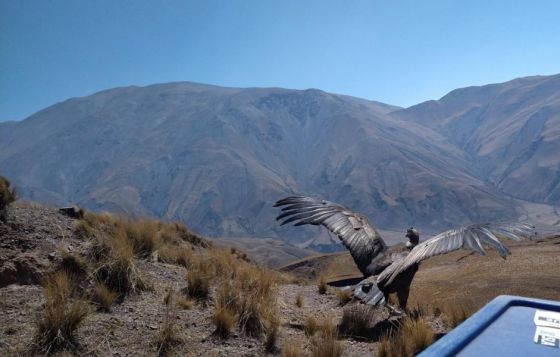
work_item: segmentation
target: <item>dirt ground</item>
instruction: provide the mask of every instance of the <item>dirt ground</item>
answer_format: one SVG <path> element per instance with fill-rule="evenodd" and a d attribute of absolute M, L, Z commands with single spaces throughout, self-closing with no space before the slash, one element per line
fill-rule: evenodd
<path fill-rule="evenodd" d="M 343 311 L 357 302 L 341 307 L 334 287 L 329 287 L 326 294 L 319 294 L 315 279 L 323 275 L 334 281 L 357 275 L 357 269 L 348 254 L 332 254 L 301 261 L 294 265 L 301 268 L 298 273 L 305 278 L 296 283 L 277 285 L 277 305 L 280 324 L 278 339 L 272 352 L 267 352 L 262 339 L 249 337 L 236 328 L 228 339 L 222 339 L 214 335 L 213 315 L 213 302 L 197 303 L 189 310 L 175 308 L 168 312 L 162 301 L 170 288 L 178 295 L 185 286 L 185 267 L 147 260 L 138 260 L 138 267 L 147 279 L 152 289 L 128 296 L 121 304 L 115 305 L 110 313 L 98 312 L 92 307 L 90 313 L 76 333 L 79 346 L 75 353 L 81 355 L 104 356 L 113 355 L 117 356 L 158 355 L 158 350 L 154 343 L 169 315 L 174 322 L 180 341 L 169 350 L 169 355 L 247 356 L 280 355 L 287 344 L 300 346 L 305 356 L 311 354 L 312 340 L 304 334 L 304 321 L 311 316 L 320 321 L 326 318 L 339 322 Z M 40 281 L 57 264 L 63 251 L 83 254 L 89 243 L 74 235 L 75 220 L 60 213 L 55 209 L 29 204 L 19 204 L 13 208 L 7 225 L 0 224 L 0 311 L 2 318 L 0 329 L 0 356 L 28 355 L 35 335 L 35 323 L 43 308 L 44 301 Z M 485 257 L 459 252 L 436 258 L 422 264 L 413 284 L 411 295 L 411 306 L 453 301 L 480 306 L 500 294 L 514 294 L 560 300 L 560 236 L 543 238 L 533 242 L 510 244 L 512 254 L 505 262 L 492 252 Z M 387 329 L 387 321 L 397 322 L 398 318 L 390 316 L 386 307 L 372 309 L 373 318 L 368 339 L 340 337 L 345 356 L 374 355 L 380 337 Z M 429 321 L 437 334 L 443 334 L 448 330 L 440 318 L 434 316 Z M 303 302 L 301 308 L 296 305 L 298 294 Z"/>

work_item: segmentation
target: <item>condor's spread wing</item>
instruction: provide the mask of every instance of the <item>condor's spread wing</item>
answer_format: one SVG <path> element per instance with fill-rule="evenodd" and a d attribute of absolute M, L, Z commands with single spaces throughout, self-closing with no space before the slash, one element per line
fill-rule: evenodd
<path fill-rule="evenodd" d="M 386 249 L 386 246 L 379 234 L 374 227 L 365 216 L 351 211 L 343 206 L 324 200 L 302 196 L 293 196 L 277 201 L 274 207 L 282 207 L 282 212 L 277 218 L 277 220 L 283 220 L 282 225 L 293 222 L 295 226 L 299 226 L 307 224 L 316 225 L 322 225 L 330 231 L 338 236 L 344 245 L 350 252 L 360 270 L 365 273 L 367 267 L 378 254 Z"/>
<path fill-rule="evenodd" d="M 424 260 L 434 256 L 443 254 L 460 249 L 469 249 L 479 253 L 485 255 L 483 244 L 491 247 L 497 250 L 504 260 L 509 253 L 507 247 L 496 237 L 504 237 L 518 241 L 525 237 L 531 237 L 534 227 L 525 223 L 516 222 L 508 223 L 501 223 L 475 224 L 446 231 L 437 235 L 413 248 L 409 254 L 403 259 L 395 262 L 385 269 L 378 277 L 377 281 L 386 285 L 392 282 L 396 276 L 411 266 Z"/>

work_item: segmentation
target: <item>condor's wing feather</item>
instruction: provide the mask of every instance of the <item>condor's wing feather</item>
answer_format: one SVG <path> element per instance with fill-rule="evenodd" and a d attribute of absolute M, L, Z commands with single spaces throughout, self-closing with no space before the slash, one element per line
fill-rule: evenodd
<path fill-rule="evenodd" d="M 504 237 L 518 241 L 525 237 L 531 237 L 533 226 L 525 223 L 515 222 L 505 223 L 498 223 L 476 224 L 449 230 L 439 234 L 413 248 L 409 254 L 403 259 L 392 264 L 383 271 L 378 277 L 377 281 L 386 285 L 391 283 L 397 275 L 404 271 L 409 267 L 424 260 L 434 256 L 443 254 L 460 249 L 469 249 L 485 255 L 483 244 L 487 245 L 497 250 L 504 260 L 509 253 L 507 248 L 496 236 Z"/>
<path fill-rule="evenodd" d="M 276 202 L 275 207 L 282 207 L 282 212 L 277 218 L 277 220 L 283 220 L 282 225 L 293 222 L 295 226 L 299 226 L 307 224 L 314 225 L 322 225 L 330 231 L 338 236 L 344 245 L 350 252 L 361 271 L 364 272 L 367 266 L 371 263 L 373 258 L 387 247 L 374 227 L 365 216 L 351 211 L 343 206 L 335 203 L 315 198 L 300 196 L 292 196 L 283 199 Z"/>

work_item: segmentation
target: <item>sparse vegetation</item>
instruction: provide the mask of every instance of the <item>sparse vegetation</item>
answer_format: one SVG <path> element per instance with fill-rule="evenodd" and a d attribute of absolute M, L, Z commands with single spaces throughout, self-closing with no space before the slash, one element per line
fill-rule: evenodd
<path fill-rule="evenodd" d="M 276 348 L 276 344 L 278 337 L 279 322 L 278 321 L 275 316 L 267 320 L 267 324 L 265 334 L 266 332 L 265 341 L 265 347 L 266 351 L 270 352 L 274 352 Z"/>
<path fill-rule="evenodd" d="M 444 320 L 448 326 L 448 327 L 453 328 L 457 326 L 465 320 L 476 311 L 471 304 L 465 302 L 459 301 L 454 302 L 450 302 L 445 304 L 440 308 L 444 316 Z"/>
<path fill-rule="evenodd" d="M 89 313 L 89 309 L 87 303 L 79 299 L 72 299 L 72 295 L 74 290 L 73 282 L 65 271 L 59 271 L 46 279 L 44 284 L 43 291 L 45 302 L 44 308 L 38 317 L 36 323 L 37 328 L 34 343 L 34 349 L 36 353 L 47 354 L 64 349 L 74 349 L 78 346 L 74 333 Z"/>
<path fill-rule="evenodd" d="M 92 298 L 92 301 L 98 306 L 98 310 L 107 312 L 111 312 L 111 307 L 118 297 L 117 293 L 111 290 L 104 284 L 98 282 L 95 286 Z"/>
<path fill-rule="evenodd" d="M 165 313 L 164 320 L 160 328 L 159 333 L 156 338 L 155 343 L 157 350 L 159 356 L 166 356 L 172 347 L 182 342 L 182 339 L 179 337 L 175 320 L 173 316 L 174 308 L 174 292 L 170 288 L 164 298 Z"/>
<path fill-rule="evenodd" d="M 342 356 L 344 350 L 342 344 L 338 340 L 337 328 L 332 319 L 326 318 L 319 325 L 318 331 L 317 335 L 312 338 L 312 356 L 317 357 L 338 357 Z"/>
<path fill-rule="evenodd" d="M 295 305 L 299 308 L 303 307 L 304 303 L 303 296 L 300 294 L 298 294 L 295 299 Z"/>
<path fill-rule="evenodd" d="M 199 300 L 199 301 L 208 299 L 210 291 L 210 277 L 205 271 L 200 269 L 190 270 L 187 274 L 187 286 L 185 290 L 187 296 L 193 299 Z"/>
<path fill-rule="evenodd" d="M 302 348 L 298 345 L 294 344 L 293 342 L 289 341 L 290 342 L 285 342 L 283 347 L 282 348 L 282 357 L 301 357 L 303 353 L 302 352 Z"/>
<path fill-rule="evenodd" d="M 11 183 L 4 177 L 0 175 L 0 221 L 6 222 L 7 217 L 7 213 L 9 205 L 16 200 L 17 194 L 15 188 L 11 187 Z"/>
<path fill-rule="evenodd" d="M 133 246 L 129 241 L 121 237 L 113 237 L 115 238 L 107 242 L 110 248 L 106 250 L 108 254 L 104 256 L 100 263 L 94 272 L 94 275 L 98 281 L 104 284 L 112 290 L 118 293 L 121 298 L 131 293 L 145 289 L 147 286 L 141 274 L 136 265 Z"/>
<path fill-rule="evenodd" d="M 49 254 L 52 272 L 44 285 L 45 300 L 64 302 L 60 306 L 44 303 L 41 318 L 36 321 L 37 332 L 34 336 L 34 353 L 41 354 L 68 349 L 73 353 L 89 351 L 102 355 L 109 354 L 108 348 L 121 354 L 129 348 L 113 343 L 115 338 L 121 339 L 132 331 L 131 340 L 137 347 L 130 347 L 137 353 L 150 348 L 161 355 L 176 353 L 175 347 L 187 334 L 189 343 L 195 343 L 197 349 L 210 347 L 209 355 L 221 353 L 226 344 L 246 354 L 269 353 L 286 356 L 339 356 L 344 353 L 361 355 L 371 348 L 371 338 L 379 329 L 392 328 L 392 332 L 382 336 L 379 346 L 380 355 L 411 355 L 426 347 L 433 339 L 432 324 L 438 334 L 456 325 L 471 313 L 468 297 L 458 290 L 446 291 L 439 299 L 423 298 L 424 293 L 428 296 L 453 283 L 423 285 L 420 279 L 413 287 L 416 291 L 408 315 L 410 319 L 392 327 L 390 322 L 377 325 L 370 318 L 369 307 L 352 302 L 351 292 L 325 286 L 334 277 L 325 275 L 323 279 L 308 280 L 295 286 L 291 273 L 279 273 L 254 265 L 237 249 L 203 248 L 183 238 L 183 230 L 162 222 L 139 223 L 134 229 L 125 227 L 140 221 L 125 220 L 106 214 L 87 214 L 80 221 L 85 228 L 75 229 L 73 237 L 69 219 L 59 214 L 64 237 L 54 249 L 50 246 L 43 255 Z M 111 316 L 97 316 L 89 321 L 83 335 L 76 332 L 88 311 L 88 305 L 81 299 L 86 296 L 99 311 L 113 311 Z M 126 294 L 143 291 L 145 276 L 152 276 L 153 291 L 125 302 Z M 6 328 L 5 336 L 7 343 L 16 346 L 26 331 Z M 185 276 L 183 293 L 177 295 L 170 290 L 160 296 L 159 291 L 177 283 L 176 276 Z M 330 313 L 337 303 L 344 307 L 340 321 L 318 318 Z M 112 344 L 107 348 L 89 333 L 101 329 L 108 331 L 105 338 Z M 46 321 L 67 321 L 50 323 L 69 327 L 56 327 L 71 332 L 51 333 Z M 308 310 L 312 312 L 301 327 L 294 319 Z M 237 337 L 226 342 L 207 338 L 211 332 L 223 339 Z M 153 303 L 165 304 L 159 314 L 153 314 Z M 364 339 L 368 345 L 343 340 L 344 338 Z M 320 284 L 324 286 L 328 295 L 317 295 Z M 144 311 L 152 311 L 144 322 Z M 282 303 L 279 316 L 276 300 Z M 123 319 L 123 315 L 130 315 L 135 320 Z M 148 233 L 141 233 L 141 227 L 147 227 Z M 115 302 L 126 304 L 115 309 Z M 16 321 L 12 315 L 8 323 Z M 22 209 L 18 202 L 15 210 Z M 2 229 L 11 229 L 9 224 Z M 133 326 L 139 326 L 137 333 Z"/>
<path fill-rule="evenodd" d="M 304 331 L 306 336 L 310 337 L 314 335 L 317 331 L 319 329 L 319 325 L 316 319 L 312 316 L 308 316 L 305 321 L 304 326 Z"/>
<path fill-rule="evenodd" d="M 381 337 L 377 352 L 380 357 L 390 357 L 413 356 L 420 352 L 433 343 L 434 339 L 434 331 L 424 318 L 413 319 L 407 318 L 401 323 L 400 327 L 397 331 L 393 331 Z"/>
<path fill-rule="evenodd" d="M 182 296 L 178 296 L 177 298 L 176 296 L 177 303 L 176 301 L 177 306 L 184 310 L 189 310 L 193 308 L 193 301 Z"/>
<path fill-rule="evenodd" d="M 318 290 L 319 294 L 326 294 L 328 287 L 325 278 L 322 276 L 321 276 L 318 283 Z"/>
<path fill-rule="evenodd" d="M 231 330 L 235 323 L 235 316 L 234 312 L 229 309 L 228 307 L 224 306 L 217 306 L 214 311 L 213 320 L 214 324 L 216 328 L 214 333 L 218 336 L 222 338 L 227 338 L 230 334 Z"/>
<path fill-rule="evenodd" d="M 352 300 L 352 298 L 353 294 L 351 290 L 345 290 L 337 289 L 336 291 L 336 295 L 338 299 L 340 305 L 343 306 L 345 305 Z"/>
<path fill-rule="evenodd" d="M 356 304 L 343 310 L 343 315 L 339 327 L 340 333 L 347 336 L 367 338 L 370 325 L 372 322 L 372 308 L 368 305 L 360 304 Z"/>
<path fill-rule="evenodd" d="M 62 258 L 57 269 L 65 271 L 72 280 L 77 283 L 84 278 L 87 274 L 87 263 L 82 257 L 75 253 L 70 253 L 62 250 L 61 254 Z"/>

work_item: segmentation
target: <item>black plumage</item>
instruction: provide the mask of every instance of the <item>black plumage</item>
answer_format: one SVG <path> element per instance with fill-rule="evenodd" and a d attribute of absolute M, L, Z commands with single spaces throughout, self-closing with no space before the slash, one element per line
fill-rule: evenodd
<path fill-rule="evenodd" d="M 322 225 L 337 236 L 349 251 L 359 269 L 366 278 L 376 276 L 373 280 L 387 302 L 388 293 L 397 293 L 401 309 L 406 307 L 410 286 L 420 262 L 431 257 L 460 249 L 470 249 L 484 255 L 483 243 L 497 250 L 504 259 L 510 253 L 497 236 L 517 240 L 531 236 L 533 228 L 530 224 L 515 222 L 475 224 L 449 230 L 421 243 L 418 240 L 418 234 L 410 228 L 407 234 L 409 240 L 405 249 L 398 254 L 389 249 L 371 222 L 363 215 L 354 212 L 341 205 L 320 199 L 302 196 L 291 196 L 276 202 L 275 207 L 282 207 L 282 213 L 276 218 L 284 224 L 293 223 L 296 227 L 307 224 Z"/>

